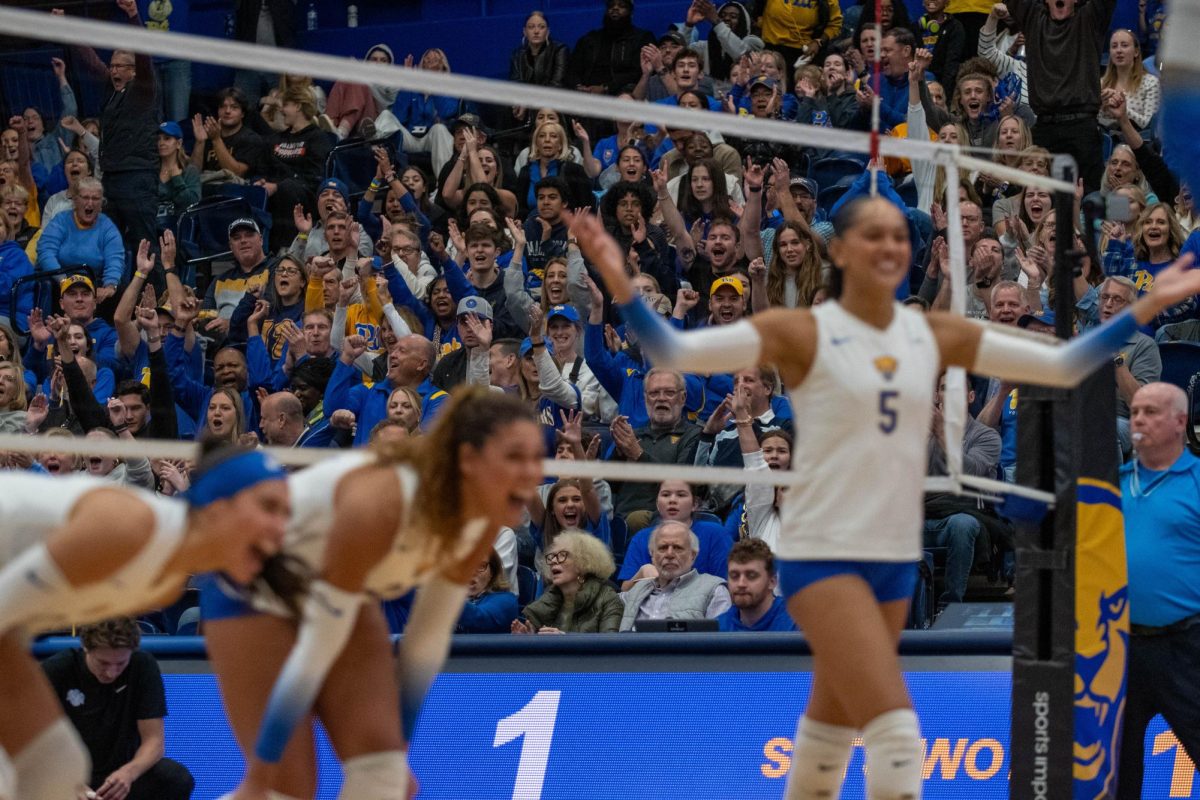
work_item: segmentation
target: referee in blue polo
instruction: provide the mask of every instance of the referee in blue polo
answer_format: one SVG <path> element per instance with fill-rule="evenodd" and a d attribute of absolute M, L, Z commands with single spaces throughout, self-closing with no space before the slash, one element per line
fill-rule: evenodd
<path fill-rule="evenodd" d="M 1195 691 L 1200 668 L 1200 460 L 1185 448 L 1185 431 L 1190 419 L 1187 396 L 1179 387 L 1164 383 L 1150 383 L 1138 389 L 1130 405 L 1131 432 L 1136 457 L 1121 468 L 1121 485 L 1129 570 L 1128 585 L 1131 631 L 1128 653 L 1128 679 L 1124 729 L 1120 757 L 1118 798 L 1141 798 L 1146 728 L 1155 715 L 1161 713 L 1192 760 L 1200 764 L 1200 692 Z"/>

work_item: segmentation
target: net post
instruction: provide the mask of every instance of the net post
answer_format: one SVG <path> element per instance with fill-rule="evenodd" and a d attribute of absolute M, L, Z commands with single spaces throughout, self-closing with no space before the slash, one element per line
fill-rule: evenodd
<path fill-rule="evenodd" d="M 1054 493 L 1056 505 L 1039 523 L 1017 523 L 1015 537 L 1016 565 L 1014 611 L 1010 798 L 1028 800 L 1069 797 L 1073 781 L 1075 646 L 1075 596 L 1074 541 L 1076 517 L 1075 487 L 1079 469 L 1078 447 L 1083 434 L 1077 392 L 1021 386 L 1018 391 L 1018 483 Z M 1067 339 L 1071 331 L 1074 268 L 1067 251 L 1073 239 L 1073 195 L 1059 193 L 1056 197 L 1055 293 L 1057 334 Z M 1076 168 L 1073 159 L 1055 157 L 1054 177 L 1073 182 Z"/>

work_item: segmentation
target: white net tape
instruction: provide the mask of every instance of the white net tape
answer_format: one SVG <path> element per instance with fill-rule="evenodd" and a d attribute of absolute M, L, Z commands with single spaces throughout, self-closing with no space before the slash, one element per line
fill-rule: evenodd
<path fill-rule="evenodd" d="M 867 154 L 871 142 L 867 133 L 690 109 L 455 74 L 428 71 L 254 44 L 0 7 L 0 28 L 39 39 L 74 45 L 133 50 L 148 54 L 272 73 L 290 73 L 462 98 L 502 106 L 547 107 L 584 117 L 637 120 L 661 126 L 718 132 L 724 135 Z M 740 484 L 795 485 L 795 475 L 786 472 L 639 464 L 547 460 L 544 465 L 547 475 L 632 481 L 684 480 L 698 484 Z M 961 442 L 966 410 L 965 372 L 952 368 L 948 371 L 945 409 L 949 478 L 928 478 L 926 490 L 1017 495 L 1053 504 L 1054 498 L 1050 493 L 961 474 Z M 1074 192 L 1075 187 L 1066 182 L 1017 170 L 973 155 L 955 145 L 886 136 L 880 140 L 880 155 L 934 162 L 951 170 L 981 171 L 1020 185 L 1040 187 L 1052 192 Z M 52 441 L 16 434 L 0 434 L 0 451 L 35 453 L 50 451 L 71 454 L 192 460 L 197 452 L 193 443 L 156 440 L 114 441 L 57 438 Z M 951 311 L 964 314 L 966 299 L 966 265 L 957 192 L 947 192 L 948 230 L 950 234 Z M 282 463 L 296 466 L 311 464 L 339 453 L 335 450 L 267 448 Z"/>

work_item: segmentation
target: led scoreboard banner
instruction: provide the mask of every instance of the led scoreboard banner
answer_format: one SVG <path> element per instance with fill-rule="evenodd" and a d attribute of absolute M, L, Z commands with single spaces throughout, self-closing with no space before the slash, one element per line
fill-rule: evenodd
<path fill-rule="evenodd" d="M 793 647 L 742 653 L 719 645 L 729 636 L 669 635 L 609 635 L 599 653 L 581 655 L 590 648 L 576 638 L 567 648 L 525 647 L 526 637 L 475 637 L 474 651 L 463 658 L 461 647 L 431 691 L 409 754 L 424 800 L 775 800 L 783 795 L 796 722 L 811 684 L 808 659 Z M 906 678 L 920 717 L 925 744 L 924 798 L 978 800 L 1009 797 L 1011 677 L 999 638 L 984 653 L 940 653 L 932 646 L 905 657 Z M 243 764 L 224 717 L 215 679 L 202 661 L 179 661 L 162 654 L 170 715 L 166 719 L 167 753 L 187 765 L 197 777 L 196 800 L 214 800 L 237 784 Z M 1191 763 L 1161 719 L 1151 726 L 1146 743 L 1146 798 L 1200 798 L 1200 782 Z M 319 798 L 335 798 L 341 771 L 322 733 L 317 744 L 322 776 Z M 864 797 L 863 750 L 858 746 L 849 767 L 844 798 Z M 684 639 L 713 643 L 707 646 L 644 648 L 651 639 L 682 644 Z M 762 635 L 774 642 L 791 642 L 784 636 Z"/>

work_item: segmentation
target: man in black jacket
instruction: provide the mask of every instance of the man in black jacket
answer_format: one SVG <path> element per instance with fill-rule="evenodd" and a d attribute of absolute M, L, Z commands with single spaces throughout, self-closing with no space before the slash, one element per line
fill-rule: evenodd
<path fill-rule="evenodd" d="M 135 251 L 141 239 L 157 243 L 157 203 L 159 158 L 157 152 L 157 138 L 160 119 L 158 89 L 151 57 L 124 50 L 114 50 L 106 67 L 91 47 L 74 47 L 73 51 L 83 68 L 97 78 L 109 80 L 111 88 L 100 113 L 100 139 L 99 166 L 103 176 L 104 192 L 107 203 L 105 211 L 121 232 L 128 250 Z M 129 25 L 142 26 L 136 0 L 116 0 L 116 4 Z"/>
<path fill-rule="evenodd" d="M 1096 119 L 1101 103 L 1101 57 L 1105 49 L 1116 0 L 1093 0 L 1077 7 L 1077 0 L 1007 0 L 1006 4 L 998 4 L 993 11 L 1000 20 L 1010 16 L 1025 36 L 1028 70 L 1030 106 L 1038 118 L 1033 134 L 1035 144 L 1056 153 L 1068 153 L 1076 159 L 1086 192 L 1098 191 L 1104 167 L 1101 139 Z"/>
<path fill-rule="evenodd" d="M 294 19 L 295 0 L 237 0 L 235 8 L 234 38 L 239 41 L 284 48 L 295 47 Z M 277 78 L 274 74 L 245 69 L 236 69 L 234 77 L 234 86 L 243 92 L 252 108 L 256 108 L 265 86 L 273 85 Z"/>
<path fill-rule="evenodd" d="M 632 22 L 633 0 L 606 0 L 606 10 L 602 27 L 581 37 L 569 61 L 567 85 L 589 93 L 616 95 L 637 83 L 641 75 L 641 48 L 656 43 L 652 32 L 635 27 Z"/>

